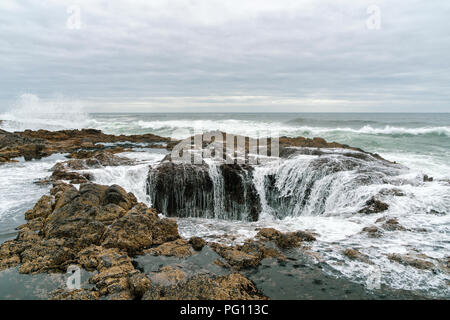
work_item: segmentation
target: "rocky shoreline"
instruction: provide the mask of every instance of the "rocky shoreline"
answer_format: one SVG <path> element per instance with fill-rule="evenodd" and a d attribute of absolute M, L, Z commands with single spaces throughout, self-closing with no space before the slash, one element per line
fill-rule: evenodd
<path fill-rule="evenodd" d="M 21 274 L 33 274 L 57 272 L 65 272 L 69 265 L 76 265 L 87 271 L 96 273 L 88 280 L 94 286 L 89 290 L 66 291 L 62 290 L 52 293 L 54 299 L 179 299 L 267 299 L 255 286 L 251 281 L 238 272 L 244 269 L 257 267 L 263 259 L 275 259 L 283 262 L 287 259 L 277 248 L 287 249 L 302 246 L 316 238 L 308 232 L 295 232 L 284 234 L 272 229 L 264 229 L 259 232 L 258 239 L 250 240 L 242 245 L 228 246 L 206 242 L 200 238 L 183 239 L 179 236 L 176 221 L 166 218 L 160 218 L 155 210 L 142 203 L 138 203 L 134 195 L 115 185 L 109 187 L 90 183 L 82 183 L 78 191 L 72 184 L 56 183 L 48 195 L 44 195 L 33 208 L 25 213 L 27 223 L 18 227 L 19 232 L 16 239 L 7 241 L 0 246 L 0 270 L 16 267 Z M 232 272 L 225 276 L 213 276 L 206 274 L 197 274 L 184 281 L 185 276 L 182 270 L 176 270 L 169 266 L 161 268 L 158 276 L 166 285 L 157 284 L 153 286 L 151 280 L 135 266 L 132 259 L 140 255 L 162 256 L 186 258 L 202 250 L 206 245 L 219 256 L 214 262 L 219 267 L 228 269 Z M 276 248 L 266 245 L 266 242 L 275 242 Z"/>
<path fill-rule="evenodd" d="M 308 249 L 318 236 L 306 229 L 283 233 L 272 228 L 261 228 L 255 237 L 240 244 L 227 245 L 194 237 L 186 240 L 180 236 L 176 220 L 160 216 L 161 211 L 170 217 L 196 216 L 256 221 L 261 211 L 261 203 L 252 180 L 254 168 L 246 165 L 220 165 L 217 171 L 223 176 L 225 195 L 223 217 L 214 215 L 214 191 L 207 164 L 195 165 L 175 164 L 167 156 L 157 167 L 149 168 L 149 195 L 155 208 L 139 203 L 134 195 L 117 185 L 108 186 L 92 183 L 92 176 L 82 170 L 112 166 L 134 165 L 135 161 L 119 154 L 138 147 L 170 149 L 179 142 L 150 134 L 130 136 L 108 135 L 94 129 L 51 131 L 42 130 L 11 133 L 0 129 L 0 162 L 9 163 L 22 156 L 25 161 L 42 158 L 57 153 L 67 154 L 68 159 L 55 165 L 50 176 L 35 183 L 52 185 L 50 192 L 42 197 L 25 215 L 26 223 L 18 227 L 17 237 L 0 245 L 0 271 L 16 270 L 22 275 L 65 274 L 69 266 L 76 265 L 89 274 L 86 285 L 78 290 L 68 290 L 63 286 L 46 294 L 44 298 L 59 299 L 259 299 L 292 297 L 303 298 L 328 297 L 335 294 L 337 298 L 423 298 L 410 293 L 387 289 L 377 292 L 369 292 L 363 286 L 325 275 L 321 255 Z M 313 166 L 337 172 L 358 166 L 361 161 L 379 163 L 385 166 L 396 166 L 378 155 L 337 143 L 329 143 L 322 139 L 293 138 L 281 137 L 280 142 L 280 155 L 287 159 L 294 154 L 326 155 L 326 149 L 338 148 L 345 151 L 338 156 L 344 160 L 338 164 L 319 157 Z M 388 258 L 393 262 L 424 270 L 440 269 L 449 272 L 449 260 L 430 262 L 429 257 L 409 254 L 393 254 Z M 405 229 L 394 219 L 379 218 L 375 225 L 360 231 L 370 237 L 381 237 L 383 233 Z M 266 182 L 270 203 L 282 209 L 291 205 L 293 199 L 280 196 L 274 186 L 276 177 L 269 176 Z M 371 197 L 359 214 L 374 214 L 386 211 L 389 206 L 377 197 Z M 297 294 L 281 286 L 276 293 L 270 287 L 291 281 L 289 277 L 297 277 L 304 290 Z M 348 249 L 341 253 L 348 259 L 370 263 L 357 249 Z M 287 278 L 278 281 L 264 278 L 267 272 L 275 279 L 285 273 Z M 392 196 L 405 196 L 393 189 L 383 191 Z"/>

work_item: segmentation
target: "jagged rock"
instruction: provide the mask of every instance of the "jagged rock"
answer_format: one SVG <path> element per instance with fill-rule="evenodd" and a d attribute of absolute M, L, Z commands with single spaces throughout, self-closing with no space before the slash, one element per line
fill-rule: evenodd
<path fill-rule="evenodd" d="M 128 274 L 127 278 L 128 280 L 128 285 L 132 294 L 133 295 L 135 299 L 141 299 L 147 290 L 148 291 L 151 286 L 151 282 L 145 275 L 141 273 L 136 271 L 136 272 Z"/>
<path fill-rule="evenodd" d="M 394 261 L 404 265 L 410 266 L 418 269 L 425 270 L 431 270 L 435 268 L 435 266 L 432 262 L 421 259 L 413 256 L 409 254 L 391 254 L 387 257 L 392 261 Z"/>
<path fill-rule="evenodd" d="M 51 293 L 50 299 L 53 300 L 98 300 L 99 298 L 99 294 L 98 292 L 85 289 L 73 290 L 69 291 L 61 289 L 59 289 Z"/>
<path fill-rule="evenodd" d="M 101 295 L 125 294 L 124 298 L 131 295 L 128 277 L 130 273 L 135 272 L 135 270 L 131 260 L 124 252 L 116 249 L 111 249 L 105 251 L 99 250 L 99 254 L 95 257 L 98 261 L 97 270 L 100 272 L 88 280 L 95 285 L 95 289 Z"/>
<path fill-rule="evenodd" d="M 389 205 L 379 200 L 374 197 L 373 197 L 367 201 L 366 202 L 366 206 L 358 212 L 361 213 L 370 214 L 383 212 L 389 209 Z"/>
<path fill-rule="evenodd" d="M 209 246 L 220 256 L 226 260 L 226 263 L 215 263 L 224 266 L 230 265 L 232 269 L 237 270 L 257 267 L 264 258 L 274 258 L 280 260 L 286 260 L 285 256 L 273 248 L 266 247 L 263 243 L 252 240 L 247 240 L 243 245 L 229 246 L 214 243 L 210 243 Z"/>
<path fill-rule="evenodd" d="M 43 218 L 45 219 L 52 213 L 53 209 L 54 198 L 51 196 L 43 195 L 38 201 L 33 208 L 25 213 L 25 219 L 28 220 L 32 220 L 38 218 Z"/>
<path fill-rule="evenodd" d="M 233 164 L 235 165 L 221 164 L 216 168 L 212 168 L 206 163 L 197 165 L 191 164 L 176 164 L 167 160 L 149 170 L 148 186 L 148 192 L 152 199 L 153 204 L 157 210 L 169 216 L 186 217 L 201 217 L 256 221 L 261 211 L 260 200 L 252 179 L 252 166 Z M 219 181 L 214 182 L 211 175 L 213 170 Z M 214 183 L 220 183 L 220 187 L 214 188 Z M 215 199 L 221 202 L 216 204 Z"/>
<path fill-rule="evenodd" d="M 175 240 L 179 238 L 176 221 L 168 219 L 157 219 L 156 212 L 148 209 L 142 210 L 146 207 L 144 204 L 142 207 L 131 210 L 124 216 L 113 222 L 105 233 L 103 240 L 103 246 L 108 247 L 115 247 L 124 249 L 131 255 L 135 255 L 139 253 L 153 245 Z"/>
<path fill-rule="evenodd" d="M 77 151 L 80 149 L 92 149 L 96 150 L 105 148 L 98 142 L 111 143 L 121 142 L 140 143 L 166 143 L 170 141 L 170 138 L 161 137 L 151 134 L 124 136 L 126 135 L 121 135 L 117 136 L 104 134 L 100 130 L 90 129 L 84 129 L 80 130 L 70 130 L 54 131 L 40 130 L 36 131 L 28 130 L 12 133 L 0 129 L 0 156 L 1 162 L 9 162 L 12 158 L 24 156 L 25 160 L 39 159 L 55 153 L 69 153 Z"/>
<path fill-rule="evenodd" d="M 272 228 L 262 228 L 258 233 L 256 237 L 268 241 L 274 241 L 280 249 L 287 249 L 297 247 L 301 245 L 303 241 L 310 242 L 316 240 L 315 236 L 311 233 L 306 231 L 300 231 L 284 233 Z"/>
<path fill-rule="evenodd" d="M 64 242 L 58 239 L 41 240 L 39 241 L 36 240 L 28 242 L 24 250 L 20 253 L 21 263 L 19 270 L 20 273 L 31 274 L 57 270 L 62 271 L 66 271 L 67 267 L 74 262 L 75 254 L 75 250 L 63 246 Z"/>
<path fill-rule="evenodd" d="M 151 275 L 151 279 L 152 283 L 155 287 L 173 287 L 186 279 L 186 273 L 179 268 L 175 268 L 171 266 L 164 266 L 155 274 Z"/>
<path fill-rule="evenodd" d="M 70 263 L 78 263 L 89 270 L 95 269 L 100 270 L 106 265 L 108 259 L 104 258 L 113 254 L 107 250 L 123 250 L 127 253 L 120 253 L 129 259 L 127 254 L 134 254 L 152 246 L 179 238 L 176 221 L 168 219 L 160 219 L 154 209 L 147 208 L 143 203 L 136 204 L 136 198 L 118 186 L 109 187 L 90 183 L 82 184 L 79 190 L 70 185 L 63 183 L 58 183 L 50 190 L 50 196 L 43 196 L 36 204 L 33 209 L 26 213 L 26 218 L 30 220 L 19 228 L 19 232 L 15 240 L 5 242 L 0 247 L 0 270 L 21 264 L 18 270 L 22 273 L 35 273 L 49 271 L 64 271 Z"/>
<path fill-rule="evenodd" d="M 367 233 L 370 238 L 377 238 L 381 237 L 383 233 L 382 232 L 380 229 L 375 226 L 369 226 L 371 227 L 367 227 L 363 228 L 362 232 Z"/>
<path fill-rule="evenodd" d="M 173 241 L 164 243 L 157 247 L 145 250 L 144 253 L 159 256 L 159 255 L 168 256 L 172 256 L 180 258 L 188 257 L 192 254 L 189 243 L 184 239 L 180 239 Z"/>
<path fill-rule="evenodd" d="M 353 260 L 358 260 L 367 263 L 371 263 L 369 259 L 359 252 L 358 250 L 349 248 L 347 249 L 345 249 L 342 253 L 349 258 Z"/>
<path fill-rule="evenodd" d="M 404 231 L 407 229 L 400 225 L 400 224 L 397 219 L 398 218 L 394 218 L 387 220 L 382 226 L 382 228 L 388 231 Z"/>
<path fill-rule="evenodd" d="M 189 245 L 190 243 L 193 248 L 193 249 L 197 251 L 201 251 L 206 244 L 206 241 L 199 237 L 191 237 L 189 240 Z"/>
<path fill-rule="evenodd" d="M 255 286 L 252 282 L 240 274 L 236 273 L 220 277 L 210 277 L 206 275 L 197 275 L 175 286 L 162 287 L 164 286 L 151 286 L 142 298 L 145 300 L 227 300 L 263 300 L 267 299 Z"/>
<path fill-rule="evenodd" d="M 152 199 L 152 203 L 157 210 L 169 216 L 186 217 L 192 216 L 205 217 L 214 217 L 214 194 L 213 183 L 208 172 L 208 168 L 206 164 L 201 165 L 177 164 L 170 162 L 164 162 L 154 168 L 150 168 L 148 184 L 149 184 L 148 192 Z"/>
<path fill-rule="evenodd" d="M 98 168 L 106 166 L 114 166 L 131 165 L 135 164 L 135 161 L 125 157 L 115 155 L 114 152 L 121 152 L 126 151 L 122 148 L 118 148 L 120 149 L 115 149 L 95 151 L 90 152 L 84 151 L 80 151 L 70 154 L 69 157 L 73 159 L 62 162 L 69 168 L 75 170 L 79 170 L 91 168 Z"/>
<path fill-rule="evenodd" d="M 281 236 L 281 232 L 273 228 L 263 228 L 257 233 L 256 237 L 259 238 L 266 240 L 275 241 Z"/>
<path fill-rule="evenodd" d="M 109 204 L 113 204 L 117 205 L 121 207 L 125 210 L 129 210 L 130 209 L 136 204 L 137 204 L 137 200 L 135 196 L 131 193 L 126 192 L 123 188 L 117 185 L 112 185 L 106 190 L 105 195 L 105 202 Z"/>
<path fill-rule="evenodd" d="M 13 240 L 9 240 L 0 245 L 0 270 L 7 269 L 19 265 L 21 261 L 20 254 L 24 249 L 23 245 Z"/>

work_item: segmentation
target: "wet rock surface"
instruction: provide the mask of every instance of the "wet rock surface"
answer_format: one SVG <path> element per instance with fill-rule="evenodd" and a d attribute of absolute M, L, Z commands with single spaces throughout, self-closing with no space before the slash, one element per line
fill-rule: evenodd
<path fill-rule="evenodd" d="M 234 165 L 222 164 L 216 168 L 204 163 L 200 165 L 190 164 L 178 164 L 166 159 L 159 165 L 149 170 L 148 187 L 148 192 L 155 208 L 169 216 L 184 217 L 222 218 L 226 219 L 256 221 L 261 211 L 261 203 L 252 179 L 252 167 L 244 165 L 232 164 Z M 216 177 L 218 181 L 213 181 L 212 177 Z M 212 169 L 216 171 L 211 174 Z"/>
<path fill-rule="evenodd" d="M 81 184 L 79 190 L 68 184 L 60 183 L 51 188 L 50 195 L 44 195 L 26 215 L 28 222 L 20 227 L 16 239 L 5 242 L 0 247 L 0 270 L 17 266 L 21 274 L 34 274 L 46 272 L 65 272 L 69 265 L 77 265 L 87 270 L 97 272 L 89 281 L 93 286 L 94 294 L 58 295 L 65 298 L 83 298 L 108 297 L 114 299 L 130 299 L 143 292 L 133 292 L 142 289 L 137 283 L 136 276 L 132 280 L 128 279 L 140 271 L 134 268 L 130 257 L 152 246 L 179 238 L 176 222 L 172 220 L 159 218 L 156 211 L 137 201 L 134 195 L 116 185 L 106 186 L 89 183 Z M 134 287 L 129 285 L 130 280 Z"/>
<path fill-rule="evenodd" d="M 106 147 L 102 143 L 128 143 L 132 144 L 142 143 L 150 145 L 157 143 L 162 143 L 166 144 L 171 140 L 168 138 L 160 137 L 152 134 L 136 135 L 127 136 L 123 135 L 118 136 L 105 134 L 99 130 L 91 129 L 84 129 L 80 130 L 69 130 L 55 131 L 39 130 L 35 131 L 29 130 L 14 133 L 0 130 L 0 162 L 7 162 L 14 158 L 23 156 L 25 160 L 40 159 L 51 155 L 55 153 L 70 153 L 77 152 L 81 149 L 86 150 L 96 150 L 103 149 Z M 103 163 L 109 159 L 102 159 Z M 71 156 L 76 157 L 76 155 Z"/>

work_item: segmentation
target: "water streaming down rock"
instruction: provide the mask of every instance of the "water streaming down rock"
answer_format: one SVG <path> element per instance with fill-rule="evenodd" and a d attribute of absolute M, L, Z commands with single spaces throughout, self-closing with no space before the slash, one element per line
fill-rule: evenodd
<path fill-rule="evenodd" d="M 356 153 L 352 154 L 346 153 L 333 153 L 320 155 L 295 155 L 281 163 L 279 167 L 264 175 L 264 196 L 268 206 L 276 217 L 283 218 L 287 216 L 355 213 L 362 209 L 371 198 L 378 195 L 378 191 L 383 185 L 388 184 L 390 179 L 399 173 L 400 166 L 376 159 L 370 156 L 361 157 Z"/>
<path fill-rule="evenodd" d="M 231 164 L 217 164 L 204 162 L 200 165 L 186 164 L 178 164 L 168 161 L 163 161 L 162 163 L 150 169 L 148 181 L 148 190 L 153 206 L 158 210 L 169 216 L 186 217 L 198 217 L 256 221 L 261 211 L 261 205 L 253 181 L 253 168 L 245 165 Z"/>
<path fill-rule="evenodd" d="M 257 221 L 263 211 L 277 218 L 302 215 L 315 215 L 352 214 L 364 211 L 367 206 L 374 205 L 380 211 L 388 209 L 380 200 L 383 196 L 379 190 L 395 185 L 395 178 L 405 168 L 365 153 L 338 149 L 291 148 L 288 152 L 283 152 L 283 159 L 279 162 L 266 162 L 260 165 L 232 164 L 217 163 L 207 158 L 201 165 L 187 164 L 175 164 L 168 159 L 152 167 L 149 173 L 147 191 L 155 208 L 169 216 L 216 218 L 231 220 Z"/>

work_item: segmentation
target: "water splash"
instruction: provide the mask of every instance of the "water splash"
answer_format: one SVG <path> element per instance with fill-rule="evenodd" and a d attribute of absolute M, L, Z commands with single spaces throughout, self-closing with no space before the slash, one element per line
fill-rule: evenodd
<path fill-rule="evenodd" d="M 0 119 L 4 121 L 1 125 L 2 129 L 10 131 L 22 131 L 28 129 L 32 130 L 45 129 L 52 130 L 89 128 L 97 126 L 95 120 L 91 119 L 87 113 L 83 102 L 66 98 L 61 96 L 51 100 L 43 100 L 33 94 L 23 94 L 18 98 L 16 102 L 12 104 L 7 112 L 0 115 Z"/>

